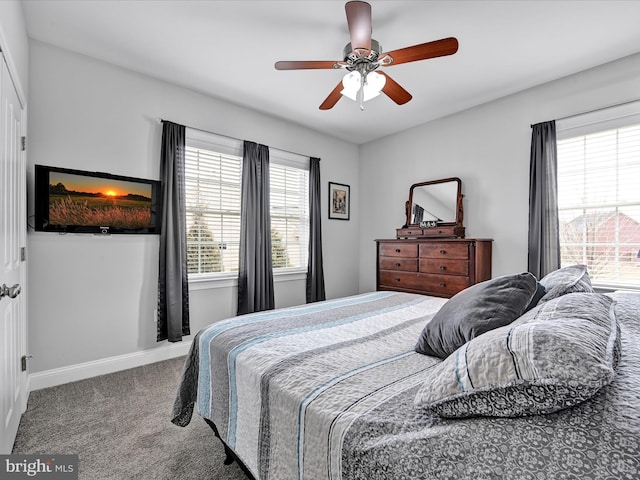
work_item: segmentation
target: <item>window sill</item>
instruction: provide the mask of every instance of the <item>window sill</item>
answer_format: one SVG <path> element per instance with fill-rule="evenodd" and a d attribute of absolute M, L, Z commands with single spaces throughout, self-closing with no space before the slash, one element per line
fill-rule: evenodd
<path fill-rule="evenodd" d="M 229 273 L 227 274 L 218 274 L 200 275 L 196 277 L 189 278 L 188 282 L 190 290 L 201 290 L 217 288 L 224 288 L 237 287 L 238 283 L 238 273 Z M 296 268 L 278 270 L 274 271 L 274 283 L 304 280 L 306 279 L 306 269 Z"/>
<path fill-rule="evenodd" d="M 611 293 L 617 291 L 640 292 L 640 286 L 631 285 L 625 284 L 601 284 L 593 283 L 592 285 L 595 291 L 599 293 Z"/>
<path fill-rule="evenodd" d="M 237 282 L 238 277 L 237 273 L 230 273 L 226 274 L 203 274 L 196 277 L 190 277 L 188 280 L 189 290 L 200 290 L 216 288 L 220 288 L 237 287 L 238 281 Z"/>

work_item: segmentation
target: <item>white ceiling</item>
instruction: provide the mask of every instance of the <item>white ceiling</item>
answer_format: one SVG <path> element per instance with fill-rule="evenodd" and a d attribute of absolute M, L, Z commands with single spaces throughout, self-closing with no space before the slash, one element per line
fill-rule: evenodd
<path fill-rule="evenodd" d="M 320 111 L 318 107 L 345 74 L 342 70 L 275 71 L 274 63 L 279 60 L 340 60 L 349 37 L 343 1 L 203 1 L 145 0 L 131 1 L 103 0 L 22 0 L 29 37 L 96 58 L 315 129 L 360 144 L 522 90 L 638 52 L 640 48 L 640 1 L 520 0 L 476 1 L 372 1 L 373 35 L 385 52 L 454 35 L 461 45 L 455 55 L 389 67 L 383 70 L 413 95 L 412 101 L 400 107 L 383 95 L 366 103 L 364 112 L 352 101 L 343 97 L 331 111 Z"/>

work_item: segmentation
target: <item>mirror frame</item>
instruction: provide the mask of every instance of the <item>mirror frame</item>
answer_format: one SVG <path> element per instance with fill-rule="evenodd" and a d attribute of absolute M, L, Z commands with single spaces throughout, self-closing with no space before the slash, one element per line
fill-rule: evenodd
<path fill-rule="evenodd" d="M 413 184 L 410 188 L 409 199 L 405 204 L 406 222 L 403 228 L 420 228 L 419 224 L 411 224 L 411 218 L 413 199 L 413 192 L 415 188 L 430 185 L 452 182 L 457 182 L 456 213 L 456 218 L 454 222 L 438 222 L 438 226 L 452 226 L 462 230 L 463 226 L 463 198 L 461 180 L 457 177 L 452 177 L 450 178 L 440 179 Z"/>

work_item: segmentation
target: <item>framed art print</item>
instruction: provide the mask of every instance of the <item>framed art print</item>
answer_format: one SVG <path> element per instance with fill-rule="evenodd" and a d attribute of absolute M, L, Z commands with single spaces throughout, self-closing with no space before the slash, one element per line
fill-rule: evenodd
<path fill-rule="evenodd" d="M 350 186 L 331 182 L 329 182 L 329 219 L 349 220 L 350 210 Z"/>

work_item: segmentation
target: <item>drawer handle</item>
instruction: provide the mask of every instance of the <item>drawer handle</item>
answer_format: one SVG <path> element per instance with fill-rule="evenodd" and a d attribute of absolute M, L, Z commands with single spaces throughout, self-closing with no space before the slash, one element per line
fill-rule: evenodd
<path fill-rule="evenodd" d="M 440 287 L 445 287 L 445 285 L 446 287 L 445 282 L 440 282 Z"/>
<path fill-rule="evenodd" d="M 400 267 L 401 265 L 401 263 L 396 263 L 395 265 L 396 267 Z"/>
<path fill-rule="evenodd" d="M 440 252 L 440 254 L 444 254 L 447 252 L 443 249 L 441 249 Z"/>
<path fill-rule="evenodd" d="M 439 268 L 440 271 L 443 271 L 447 268 L 443 265 L 440 265 Z"/>
<path fill-rule="evenodd" d="M 399 282 L 402 280 L 399 278 L 394 279 L 398 282 Z"/>
<path fill-rule="evenodd" d="M 397 252 L 395 253 L 400 253 L 401 251 L 402 250 L 398 248 L 394 250 Z"/>

